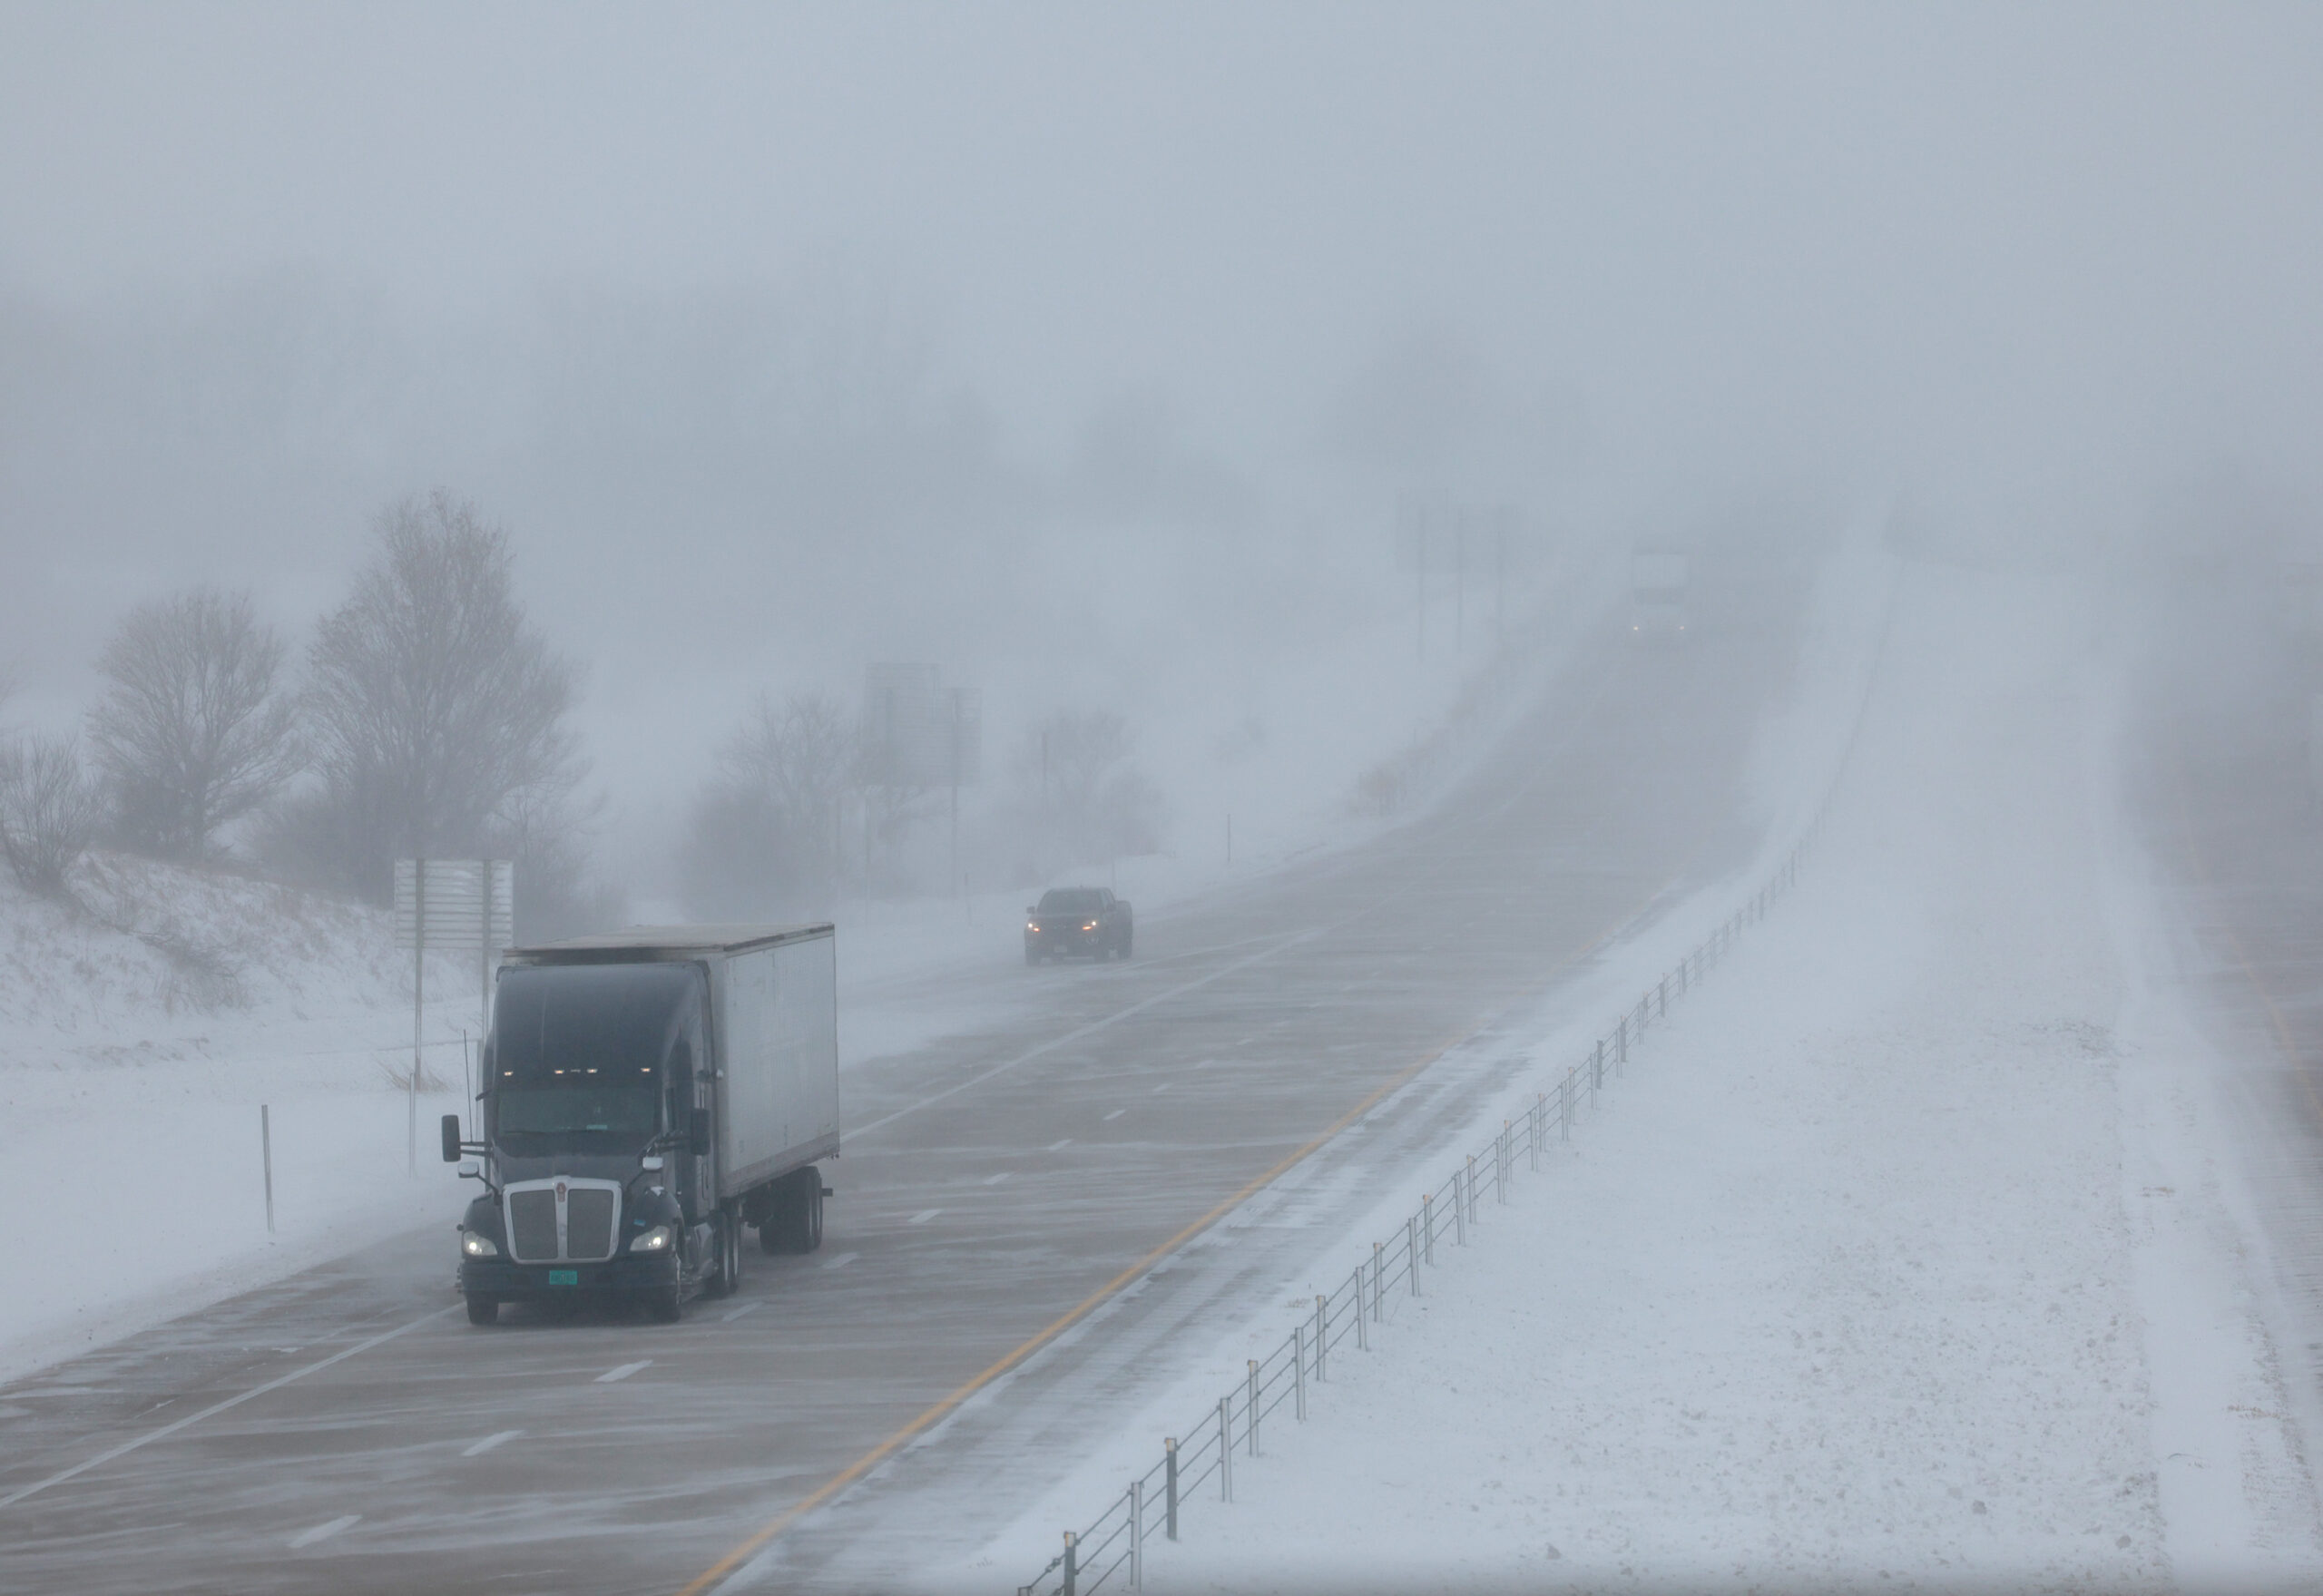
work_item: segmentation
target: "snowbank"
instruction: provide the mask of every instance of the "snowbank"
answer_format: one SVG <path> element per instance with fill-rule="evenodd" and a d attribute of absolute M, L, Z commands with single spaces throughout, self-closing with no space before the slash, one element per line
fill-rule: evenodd
<path fill-rule="evenodd" d="M 1272 1424 L 1262 1457 L 1237 1468 L 1234 1504 L 1191 1503 L 1181 1543 L 1152 1542 L 1145 1574 L 1151 1591 L 1828 1588 L 2311 1589 L 2323 1580 L 2323 1537 L 2297 1414 L 2272 1351 L 2290 1334 L 2248 1252 L 2219 1115 L 2208 1111 L 2197 1051 L 2153 955 L 2151 896 L 2114 816 L 2104 740 L 2109 695 L 2083 596 L 2061 577 L 1921 569 L 1906 583 L 1848 779 L 1802 890 L 1656 1033 L 1596 1119 L 1504 1209 L 1487 1204 L 1470 1249 L 1442 1248 L 1422 1299 L 1395 1297 L 1370 1354 L 1338 1352 L 1309 1425 Z M 1128 1474 L 1289 1328 L 1269 1314 L 1224 1336 L 1206 1374 L 1159 1399 L 1090 1469 L 985 1550 L 970 1577 L 1027 1579 Z M 1289 1302 L 1332 1287 L 1414 1195 L 1399 1192 L 1282 1290 Z M 1579 1028 L 1534 1050 L 1562 1066 Z"/>

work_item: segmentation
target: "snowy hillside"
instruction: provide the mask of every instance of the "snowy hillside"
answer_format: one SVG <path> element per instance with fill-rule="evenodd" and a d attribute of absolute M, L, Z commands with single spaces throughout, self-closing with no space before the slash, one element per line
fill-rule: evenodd
<path fill-rule="evenodd" d="M 0 1371 L 34 1366 L 446 1210 L 455 1195 L 450 1172 L 426 1160 L 431 1119 L 458 1104 L 463 1028 L 476 1029 L 477 976 L 466 962 L 430 957 L 422 1098 L 407 1099 L 412 1027 L 410 955 L 396 951 L 385 912 L 237 876 L 107 854 L 86 859 L 72 882 L 80 909 L 36 898 L 0 883 L 0 1197 L 27 1212 L 59 1188 L 74 1190 L 74 1218 L 102 1246 L 64 1250 L 0 1308 Z M 270 1121 L 277 1229 L 267 1231 L 260 1105 Z M 93 1157 L 123 1179 L 87 1180 Z M 414 1126 L 423 1157 L 410 1169 Z"/>

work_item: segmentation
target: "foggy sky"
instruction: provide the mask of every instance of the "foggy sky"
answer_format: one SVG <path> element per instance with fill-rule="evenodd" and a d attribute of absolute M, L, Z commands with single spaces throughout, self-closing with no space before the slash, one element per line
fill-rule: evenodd
<path fill-rule="evenodd" d="M 1278 647 L 1375 601 L 1392 499 L 1410 491 L 1516 499 L 1550 520 L 1648 524 L 1767 483 L 1845 496 L 1916 489 L 2034 519 L 2120 526 L 2169 484 L 2230 467 L 2302 503 L 2318 489 L 2323 220 L 2323 15 L 2311 7 L 1458 7 L 874 8 L 14 7 L 0 11 L 0 613 L 28 715 L 75 714 L 105 629 L 126 604 L 195 578 L 258 584 L 270 614 L 299 633 L 340 592 L 382 500 L 442 482 L 511 527 L 535 617 L 592 670 L 585 735 L 617 798 L 666 799 L 750 690 L 810 677 L 848 690 L 868 657 L 943 657 L 1001 687 L 1024 675 L 1023 637 L 1103 612 L 1118 633 L 1089 667 L 1092 696 L 1152 700 L 1157 658 L 1279 627 Z"/>

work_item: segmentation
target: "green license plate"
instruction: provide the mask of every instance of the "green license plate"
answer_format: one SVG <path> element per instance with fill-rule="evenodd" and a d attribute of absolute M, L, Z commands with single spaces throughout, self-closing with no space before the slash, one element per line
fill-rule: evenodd
<path fill-rule="evenodd" d="M 553 1269 L 548 1272 L 548 1284 L 552 1286 L 577 1286 L 579 1278 L 577 1270 L 568 1269 Z"/>

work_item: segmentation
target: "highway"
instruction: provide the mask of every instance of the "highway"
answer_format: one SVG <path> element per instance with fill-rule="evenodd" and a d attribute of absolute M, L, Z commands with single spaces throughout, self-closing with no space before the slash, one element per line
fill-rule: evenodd
<path fill-rule="evenodd" d="M 791 1589 L 883 1589 L 1005 1523 L 1221 1324 L 1221 1304 L 1246 1304 L 1478 1109 L 1514 1067 L 1503 1019 L 1582 968 L 1606 939 L 1741 861 L 1758 843 L 1742 798 L 1751 729 L 1789 681 L 1805 568 L 1710 549 L 1698 562 L 1699 634 L 1687 647 L 1638 648 L 1609 623 L 1461 787 L 1419 818 L 1360 847 L 1324 853 L 1141 922 L 1137 959 L 1106 966 L 958 968 L 893 981 L 869 996 L 899 1014 L 1008 984 L 1011 1016 L 859 1065 L 844 1078 L 847 1128 L 822 1253 L 786 1259 L 750 1252 L 738 1297 L 693 1304 L 675 1327 L 587 1313 L 468 1327 L 450 1290 L 452 1221 L 187 1317 L 0 1391 L 0 1591 L 642 1592 L 707 1589 L 739 1568 Z"/>

